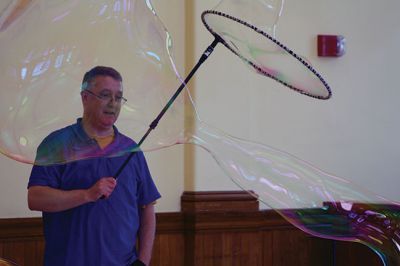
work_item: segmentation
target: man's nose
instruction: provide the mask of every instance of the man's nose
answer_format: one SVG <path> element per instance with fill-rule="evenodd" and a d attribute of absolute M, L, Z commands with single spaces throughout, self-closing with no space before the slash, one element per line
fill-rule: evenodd
<path fill-rule="evenodd" d="M 119 99 L 120 97 L 116 95 L 111 95 L 110 100 L 111 101 L 118 103 L 119 101 Z"/>
<path fill-rule="evenodd" d="M 117 101 L 117 97 L 115 96 L 111 96 L 109 100 L 108 101 L 108 105 L 114 105 L 118 103 Z"/>

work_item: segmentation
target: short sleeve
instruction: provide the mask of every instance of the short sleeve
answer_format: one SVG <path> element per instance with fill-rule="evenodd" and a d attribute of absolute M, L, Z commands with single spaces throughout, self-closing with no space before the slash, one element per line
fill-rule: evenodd
<path fill-rule="evenodd" d="M 48 186 L 54 188 L 59 188 L 61 184 L 60 183 L 61 176 L 62 170 L 65 166 L 60 164 L 46 165 L 39 165 L 35 164 L 32 168 L 31 173 L 29 178 L 28 187 L 39 185 L 40 186 Z M 36 161 L 40 160 L 40 155 L 43 149 L 49 149 L 44 142 L 40 144 L 37 152 Z"/>
<path fill-rule="evenodd" d="M 60 170 L 61 166 L 60 165 L 48 166 L 40 166 L 34 165 L 32 169 L 28 184 L 28 188 L 32 186 L 37 186 L 35 185 L 44 186 L 48 186 L 54 188 L 59 188 L 60 186 Z"/>

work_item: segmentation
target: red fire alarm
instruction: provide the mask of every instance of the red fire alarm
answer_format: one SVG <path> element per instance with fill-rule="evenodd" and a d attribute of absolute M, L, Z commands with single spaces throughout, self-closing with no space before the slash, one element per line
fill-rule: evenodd
<path fill-rule="evenodd" d="M 339 35 L 318 35 L 318 56 L 323 57 L 339 57 L 345 54 L 345 39 L 343 36 Z"/>

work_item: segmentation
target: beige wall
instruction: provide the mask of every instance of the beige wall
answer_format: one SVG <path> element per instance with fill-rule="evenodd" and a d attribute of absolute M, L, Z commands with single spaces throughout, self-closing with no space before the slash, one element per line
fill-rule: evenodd
<path fill-rule="evenodd" d="M 286 0 L 281 18 L 278 25 L 278 38 L 289 47 L 310 60 L 317 70 L 321 72 L 332 87 L 333 97 L 328 101 L 318 101 L 295 93 L 275 82 L 258 76 L 252 72 L 237 58 L 222 46 L 218 47 L 206 64 L 197 75 L 195 90 L 198 109 L 203 120 L 224 130 L 235 136 L 260 142 L 290 153 L 305 160 L 329 173 L 345 178 L 370 189 L 376 193 L 399 201 L 400 169 L 397 165 L 400 151 L 398 116 L 399 111 L 398 64 L 400 57 L 396 51 L 400 44 L 400 31 L 397 13 L 400 8 L 400 2 L 395 0 L 371 1 Z M 195 188 L 201 190 L 235 188 L 223 174 L 211 157 L 204 151 L 196 149 Z M 347 53 L 341 58 L 318 58 L 316 50 L 316 34 L 343 34 L 347 40 Z M 196 57 L 198 57 L 207 45 L 212 42 L 212 38 L 198 19 L 194 32 Z M 214 0 L 196 1 L 195 13 L 198 18 L 202 10 L 212 7 L 220 1 Z"/>
<path fill-rule="evenodd" d="M 180 196 L 184 189 L 184 177 L 183 173 L 184 169 L 184 148 L 180 144 L 175 146 L 158 151 L 146 153 L 146 157 L 152 174 L 159 190 L 162 195 L 162 199 L 158 201 L 157 208 L 158 212 L 176 211 L 180 209 Z M 175 62 L 180 72 L 184 73 L 184 65 L 185 33 L 184 35 L 185 7 L 184 0 L 151 0 L 160 18 L 163 22 L 172 36 L 174 42 L 175 52 Z"/>
<path fill-rule="evenodd" d="M 242 62 L 220 45 L 198 72 L 190 84 L 201 118 L 208 123 L 218 127 L 235 136 L 258 141 L 291 153 L 330 173 L 346 178 L 367 187 L 376 193 L 399 201 L 400 169 L 397 165 L 400 150 L 398 118 L 400 93 L 397 87 L 397 67 L 400 57 L 396 51 L 400 44 L 400 32 L 396 13 L 400 8 L 400 1 L 386 0 L 378 5 L 372 0 L 337 1 L 319 0 L 286 0 L 278 31 L 278 38 L 297 52 L 308 58 L 330 83 L 334 94 L 330 101 L 318 101 L 295 93 L 270 80 L 255 75 Z M 238 189 L 223 173 L 208 153 L 198 148 L 185 148 L 181 145 L 167 149 L 146 154 L 151 171 L 163 197 L 158 203 L 157 211 L 179 211 L 179 199 L 183 190 L 225 190 Z M 200 18 L 201 11 L 214 6 L 218 0 L 152 0 L 155 8 L 174 38 L 177 64 L 182 72 L 189 70 L 213 39 L 202 24 Z M 30 166 L 15 162 L 0 155 L 0 217 L 22 217 L 37 216 L 41 213 L 28 211 L 26 204 L 26 187 Z M 343 57 L 335 59 L 321 59 L 316 56 L 316 36 L 320 33 L 345 35 L 347 42 L 347 53 Z"/>

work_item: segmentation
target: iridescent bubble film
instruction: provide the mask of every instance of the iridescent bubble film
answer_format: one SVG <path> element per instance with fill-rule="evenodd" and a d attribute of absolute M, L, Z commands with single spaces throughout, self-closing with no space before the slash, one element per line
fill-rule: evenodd
<path fill-rule="evenodd" d="M 400 265 L 400 203 L 388 200 L 342 178 L 328 174 L 300 159 L 266 145 L 236 138 L 208 125 L 204 122 L 200 122 L 197 130 L 188 141 L 201 146 L 209 152 L 229 177 L 238 185 L 278 212 L 291 223 L 303 231 L 318 237 L 363 243 L 374 250 L 385 265 Z M 284 85 L 305 95 L 320 99 L 328 99 L 331 95 L 330 87 L 308 61 L 283 44 L 277 37 L 277 27 L 278 19 L 282 12 L 283 0 L 256 0 L 252 1 L 236 0 L 222 0 L 214 9 L 203 12 L 202 18 L 206 28 L 230 50 L 258 73 L 274 79 Z"/>
<path fill-rule="evenodd" d="M 284 0 L 256 0 L 252 1 L 242 0 L 223 0 L 212 10 L 208 10 L 203 13 L 202 18 L 203 22 L 208 30 L 215 36 L 221 39 L 221 42 L 231 51 L 238 56 L 256 72 L 271 78 L 300 93 L 319 99 L 328 99 L 332 96 L 329 86 L 319 73 L 314 69 L 308 61 L 283 44 L 276 36 L 278 20 L 282 12 Z"/>
<path fill-rule="evenodd" d="M 73 123 L 82 113 L 80 94 L 81 81 L 84 73 L 96 65 L 112 66 L 120 71 L 124 79 L 124 96 L 129 100 L 123 107 L 117 125 L 120 131 L 138 141 L 181 83 L 172 59 L 172 40 L 148 0 L 101 0 L 73 1 L 49 0 L 45 1 L 32 1 L 22 11 L 11 3 L 0 6 L 0 49 L 1 53 L 0 70 L 0 149 L 3 154 L 21 162 L 34 163 L 36 150 L 43 138 L 53 131 Z M 153 150 L 179 143 L 196 144 L 209 152 L 228 176 L 237 184 L 277 211 L 296 227 L 312 235 L 331 239 L 361 242 L 374 249 L 386 265 L 400 265 L 399 203 L 390 201 L 344 179 L 326 173 L 294 156 L 262 144 L 236 138 L 200 120 L 193 105 L 185 106 L 184 95 L 180 95 L 167 111 L 157 127 L 140 147 L 144 150 Z M 276 39 L 276 26 L 282 10 L 283 1 L 253 0 L 223 0 L 214 10 L 204 13 L 203 20 L 211 33 L 220 38 L 226 46 L 259 73 L 275 79 L 286 86 L 312 97 L 326 99 L 330 97 L 329 87 L 311 66 Z M 70 157 L 54 156 L 49 149 L 42 156 L 42 164 L 62 163 L 101 155 L 96 153 Z M 183 128 L 184 116 L 193 119 L 193 128 Z M 133 151 L 137 147 L 123 147 L 117 154 Z"/>
<path fill-rule="evenodd" d="M 201 146 L 211 154 L 221 168 L 238 186 L 252 194 L 265 204 L 279 212 L 289 222 L 306 233 L 319 237 L 337 240 L 360 242 L 372 248 L 381 258 L 385 265 L 400 265 L 400 204 L 386 199 L 345 179 L 326 173 L 304 161 L 292 155 L 263 144 L 233 137 L 203 122 L 199 122 L 197 130 L 187 142 Z"/>
<path fill-rule="evenodd" d="M 122 108 L 117 125 L 120 131 L 137 141 L 144 133 L 180 83 L 171 57 L 172 47 L 172 39 L 157 16 L 150 2 L 142 0 L 102 0 L 72 1 L 31 1 L 23 9 L 11 4 L 4 7 L 0 36 L 0 49 L 1 53 L 0 70 L 1 89 L 0 94 L 0 149 L 3 154 L 22 162 L 33 163 L 38 145 L 50 132 L 73 123 L 82 115 L 82 105 L 80 93 L 81 82 L 85 72 L 97 65 L 110 66 L 120 71 L 123 77 L 124 97 L 129 100 Z M 159 128 L 145 141 L 142 150 L 156 149 L 176 143 L 178 136 L 183 130 L 182 97 L 179 97 L 160 123 Z M 54 155 L 51 150 L 42 150 L 40 164 L 57 163 L 82 159 L 99 155 L 82 152 L 78 156 Z M 64 140 L 60 139 L 54 146 L 61 146 Z M 120 152 L 132 150 L 131 146 Z"/>
<path fill-rule="evenodd" d="M 8 260 L 0 258 L 0 266 L 18 266 L 17 264 Z"/>

